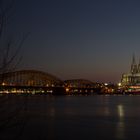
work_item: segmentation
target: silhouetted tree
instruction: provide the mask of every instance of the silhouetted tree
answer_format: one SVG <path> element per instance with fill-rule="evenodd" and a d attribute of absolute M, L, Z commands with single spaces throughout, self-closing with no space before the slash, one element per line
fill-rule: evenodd
<path fill-rule="evenodd" d="M 28 35 L 29 34 L 24 35 L 18 42 L 18 40 L 14 41 L 14 39 L 12 39 L 6 40 L 6 43 L 4 43 L 4 37 L 7 26 L 9 23 L 12 15 L 11 15 L 13 7 L 14 3 L 15 5 L 15 0 L 11 0 L 10 2 L 6 3 L 4 3 L 4 0 L 0 0 L 0 74 L 2 75 L 0 84 L 1 83 L 2 83 L 4 79 L 4 73 L 12 71 L 16 69 L 17 67 L 17 66 L 21 60 L 21 56 L 19 56 L 19 53 L 22 46 L 24 42 Z"/>
<path fill-rule="evenodd" d="M 27 37 L 27 35 L 23 36 L 23 37 L 20 41 L 14 42 L 14 40 L 12 39 L 6 39 L 7 41 L 5 42 L 5 35 L 6 29 L 10 21 L 11 16 L 11 12 L 15 4 L 15 0 L 0 0 L 0 83 L 1 91 L 3 87 L 2 84 L 5 78 L 4 75 L 4 73 L 15 70 L 17 66 L 21 60 L 21 58 L 19 55 L 20 50 L 23 43 Z M 20 124 L 20 134 L 24 126 L 25 120 L 21 120 L 18 116 L 26 110 L 26 106 L 27 100 L 19 103 L 19 101 L 17 104 L 17 97 L 10 96 L 5 94 L 0 96 L 0 136 L 3 131 L 7 131 L 7 129 L 8 129 L 15 126 L 17 127 L 18 124 Z"/>

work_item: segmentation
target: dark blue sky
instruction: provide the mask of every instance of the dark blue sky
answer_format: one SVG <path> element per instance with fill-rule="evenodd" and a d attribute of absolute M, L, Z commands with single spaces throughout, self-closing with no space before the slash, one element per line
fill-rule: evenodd
<path fill-rule="evenodd" d="M 11 26 L 12 28 L 12 33 L 19 37 L 23 34 L 29 32 L 31 33 L 25 42 L 22 51 L 23 58 L 22 63 L 20 68 L 36 69 L 48 72 L 53 74 L 63 79 L 81 78 L 85 78 L 93 81 L 114 82 L 119 82 L 121 78 L 121 74 L 130 70 L 131 58 L 134 52 L 138 61 L 140 57 L 140 1 L 136 0 L 18 0 L 15 6 L 15 12 Z"/>

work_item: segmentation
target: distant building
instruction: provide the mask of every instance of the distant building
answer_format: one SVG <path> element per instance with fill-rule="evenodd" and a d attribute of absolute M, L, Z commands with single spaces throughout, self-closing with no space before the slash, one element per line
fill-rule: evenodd
<path fill-rule="evenodd" d="M 128 84 L 128 86 L 135 85 L 140 85 L 140 61 L 139 64 L 136 64 L 135 56 L 133 55 L 131 67 L 130 72 L 122 75 L 121 83 L 123 86 L 127 86 Z"/>

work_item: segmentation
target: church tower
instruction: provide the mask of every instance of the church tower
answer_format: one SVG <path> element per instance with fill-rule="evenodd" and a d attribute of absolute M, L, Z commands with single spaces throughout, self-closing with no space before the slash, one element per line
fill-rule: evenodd
<path fill-rule="evenodd" d="M 139 59 L 138 69 L 137 67 L 137 72 L 140 73 L 140 61 Z"/>
<path fill-rule="evenodd" d="M 133 55 L 131 67 L 131 72 L 132 74 L 136 74 L 138 72 L 138 68 L 135 60 L 135 55 Z M 140 68 L 140 65 L 139 66 Z"/>

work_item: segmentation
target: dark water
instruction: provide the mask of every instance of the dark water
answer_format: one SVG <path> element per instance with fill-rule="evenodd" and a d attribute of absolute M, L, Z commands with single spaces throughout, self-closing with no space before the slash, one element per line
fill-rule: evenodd
<path fill-rule="evenodd" d="M 52 96 L 34 95 L 36 96 L 21 97 L 23 96 L 15 97 L 11 97 L 11 101 L 13 101 L 11 106 L 9 102 L 9 110 L 13 107 L 22 106 L 20 114 L 17 118 L 17 123 L 16 125 L 6 129 L 0 133 L 0 140 L 7 139 L 17 139 L 26 140 L 30 139 L 37 140 L 92 140 L 90 139 L 97 140 L 103 139 L 114 140 L 119 140 L 123 139 L 130 140 L 135 140 L 140 139 L 140 96 L 57 96 L 59 97 Z M 20 125 L 18 125 L 18 121 L 20 121 Z M 23 106 L 26 106 L 25 109 Z"/>

